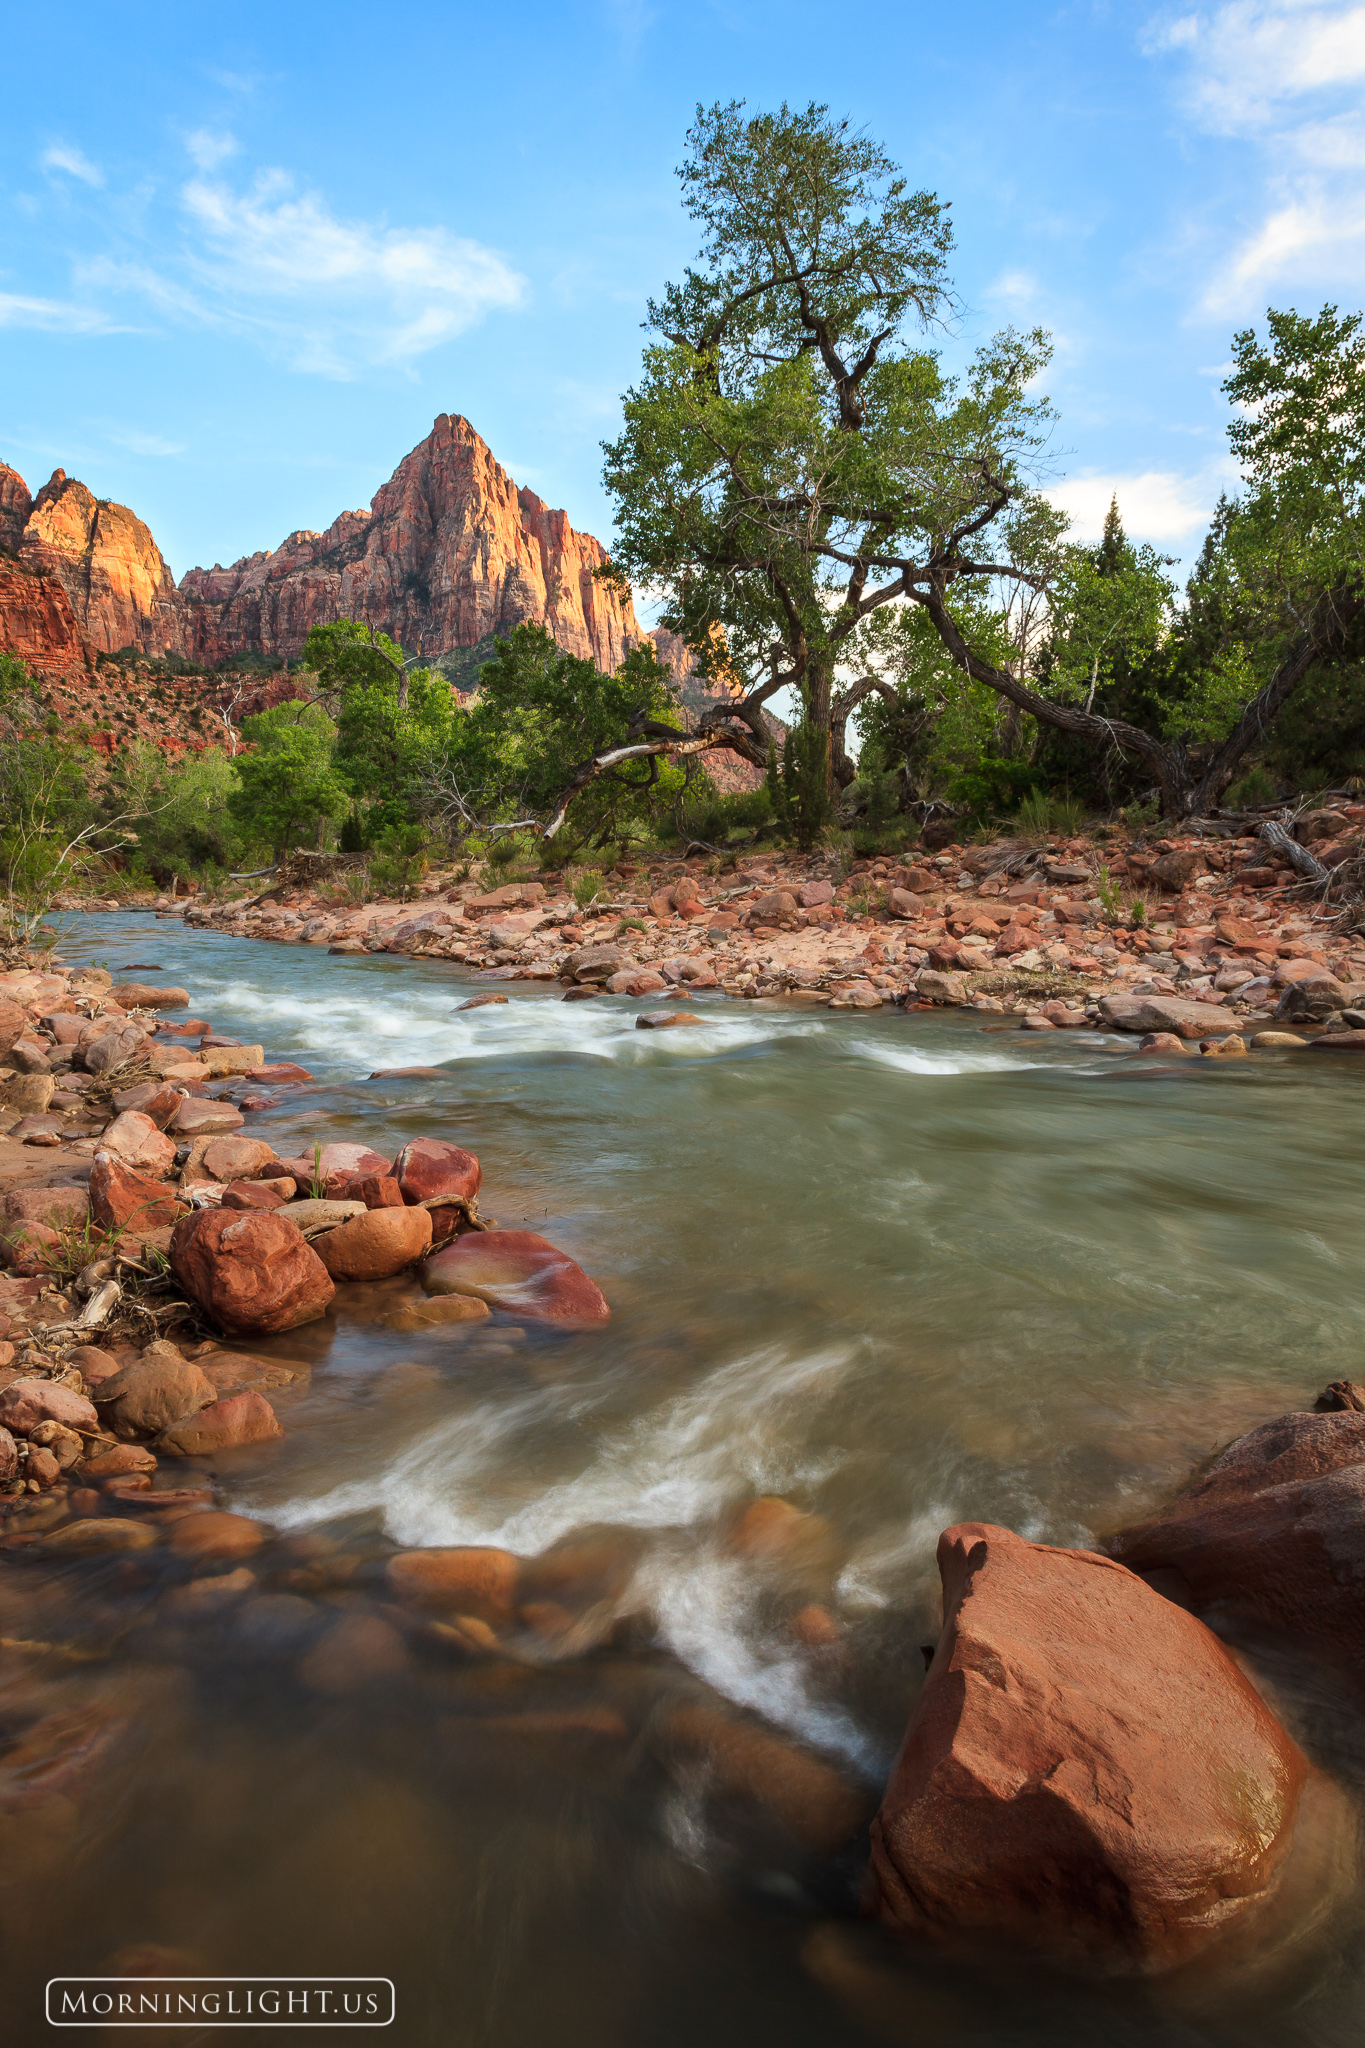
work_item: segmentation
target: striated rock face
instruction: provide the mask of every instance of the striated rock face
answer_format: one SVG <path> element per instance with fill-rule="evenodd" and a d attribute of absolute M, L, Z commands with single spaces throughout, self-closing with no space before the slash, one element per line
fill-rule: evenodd
<path fill-rule="evenodd" d="M 0 547 L 17 552 L 32 506 L 31 495 L 25 481 L 19 473 L 7 465 L 0 463 Z"/>
<path fill-rule="evenodd" d="M 55 577 L 43 575 L 0 553 L 0 651 L 12 653 L 34 671 L 47 675 L 63 675 L 83 671 L 91 665 L 92 655 L 62 584 Z"/>
<path fill-rule="evenodd" d="M 133 645 L 151 654 L 169 651 L 177 641 L 175 584 L 171 572 L 146 525 L 126 507 L 97 500 L 87 488 L 58 469 L 33 501 L 17 548 L 21 564 L 55 578 L 64 589 L 77 623 L 96 648 L 111 651 Z"/>
<path fill-rule="evenodd" d="M 295 531 L 272 553 L 257 553 L 226 568 L 192 569 L 180 582 L 179 651 L 208 666 L 244 648 L 294 658 L 312 626 L 345 616 L 365 620 L 429 659 L 510 631 L 523 620 L 542 622 L 564 649 L 610 671 L 643 636 L 630 605 L 593 580 L 593 571 L 607 559 L 602 546 L 509 477 L 465 418 L 441 414 L 427 438 L 406 457 L 366 510 L 342 512 L 325 533 Z"/>

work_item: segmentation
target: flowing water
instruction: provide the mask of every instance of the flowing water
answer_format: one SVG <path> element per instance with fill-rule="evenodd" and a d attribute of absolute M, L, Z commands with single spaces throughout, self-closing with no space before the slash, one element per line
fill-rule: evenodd
<path fill-rule="evenodd" d="M 589 1334 L 548 1335 L 512 1318 L 405 1336 L 379 1322 L 411 1285 L 357 1290 L 328 1319 L 253 1349 L 314 1368 L 276 1400 L 284 1442 L 219 1463 L 228 1503 L 272 1526 L 267 1595 L 192 1627 L 163 1607 L 172 1567 L 140 1559 L 16 1567 L 5 1579 L 3 1633 L 100 1653 L 91 1664 L 7 1661 L 0 1710 L 36 1785 L 34 1815 L 0 1838 L 0 1886 L 26 1949 L 10 1980 L 113 1967 L 150 1946 L 176 1971 L 366 1971 L 394 1978 L 403 2043 L 570 2044 L 928 2041 L 1344 2043 L 1357 2037 L 1365 1955 L 1352 1917 L 1306 1971 L 1250 2012 L 1174 2014 L 1131 1988 L 1104 1995 L 989 1971 L 896 1962 L 857 1922 L 858 1859 L 799 1842 L 736 1782 L 718 1786 L 679 1733 L 698 1712 L 782 1737 L 765 1755 L 779 1780 L 788 1745 L 833 1764 L 875 1804 L 935 1633 L 937 1533 L 957 1519 L 997 1521 L 1050 1543 L 1085 1544 L 1141 1514 L 1227 1438 L 1360 1371 L 1365 1298 L 1361 1077 L 1327 1058 L 1157 1062 L 1115 1038 L 999 1030 L 973 1015 L 831 1014 L 813 1006 L 692 1000 L 706 1027 L 642 1034 L 625 998 L 564 1005 L 555 986 L 511 984 L 507 1003 L 452 1015 L 472 984 L 459 968 L 230 941 L 133 916 L 71 921 L 63 957 L 158 965 L 215 1025 L 318 1077 L 249 1121 L 285 1155 L 326 1139 L 361 1140 L 387 1155 L 418 1133 L 455 1139 L 482 1159 L 484 1210 L 572 1252 L 606 1291 L 614 1320 Z M 382 1612 L 382 1561 L 395 1545 L 496 1544 L 529 1558 L 589 1565 L 559 1632 L 483 1662 L 433 1648 L 342 1677 L 309 1659 L 335 1617 Z M 729 1537 L 744 1505 L 773 1493 L 822 1518 L 828 1532 L 793 1560 L 737 1555 Z M 49 1797 L 22 1731 L 59 1711 L 94 1730 Z M 836 1618 L 838 1641 L 808 1644 L 792 1617 L 815 1604 Z M 373 1069 L 406 1064 L 440 1073 L 370 1080 Z"/>

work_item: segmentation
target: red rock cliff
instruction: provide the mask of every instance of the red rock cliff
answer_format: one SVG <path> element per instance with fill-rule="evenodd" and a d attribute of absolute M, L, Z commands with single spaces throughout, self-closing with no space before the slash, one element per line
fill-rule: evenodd
<path fill-rule="evenodd" d="M 599 543 L 509 477 L 465 418 L 443 414 L 365 510 L 343 512 L 325 533 L 293 532 L 274 553 L 259 553 L 224 568 L 190 570 L 179 585 L 178 644 L 184 655 L 208 666 L 241 649 L 295 658 L 312 625 L 353 616 L 384 630 L 411 651 L 433 658 L 529 620 L 544 623 L 562 647 L 610 671 L 642 636 L 631 604 L 593 580 L 593 571 L 607 559 Z"/>
<path fill-rule="evenodd" d="M 0 462 L 0 547 L 17 553 L 31 508 L 31 497 L 24 479 L 15 470 Z"/>
<path fill-rule="evenodd" d="M 111 651 L 132 645 L 150 653 L 164 652 L 176 643 L 175 581 L 148 528 L 127 507 L 96 499 L 87 488 L 58 469 L 33 501 L 18 550 L 21 563 L 60 581 L 79 625 L 95 648 Z"/>

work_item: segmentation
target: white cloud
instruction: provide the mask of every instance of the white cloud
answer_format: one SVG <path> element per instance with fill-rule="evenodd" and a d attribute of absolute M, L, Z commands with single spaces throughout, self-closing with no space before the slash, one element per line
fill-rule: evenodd
<path fill-rule="evenodd" d="M 63 333 L 103 333 L 124 331 L 100 309 L 41 298 L 0 292 L 0 326 L 33 329 Z"/>
<path fill-rule="evenodd" d="M 1360 114 L 1360 87 L 1365 78 L 1365 5 L 1358 0 L 1231 0 L 1229 4 L 1155 23 L 1144 44 L 1149 55 L 1172 54 L 1180 64 L 1179 92 L 1188 113 L 1207 132 L 1251 142 L 1260 149 L 1264 170 L 1260 191 L 1250 190 L 1251 220 L 1208 276 L 1200 310 L 1218 318 L 1256 313 L 1275 292 L 1357 293 L 1365 250 L 1365 125 Z"/>
<path fill-rule="evenodd" d="M 1112 498 L 1117 497 L 1124 528 L 1131 539 L 1162 545 L 1178 545 L 1207 525 L 1217 500 L 1208 475 L 1197 477 L 1149 470 L 1139 474 L 1085 473 L 1045 492 L 1050 501 L 1072 517 L 1075 538 L 1086 543 L 1099 539 Z"/>
<path fill-rule="evenodd" d="M 172 442 L 159 435 L 145 432 L 134 428 L 106 428 L 106 437 L 112 444 L 126 449 L 133 453 L 141 455 L 165 457 L 175 456 L 184 452 L 184 445 Z"/>
<path fill-rule="evenodd" d="M 206 129 L 199 129 L 189 134 L 185 139 L 186 148 L 199 170 L 210 174 L 222 163 L 238 152 L 239 146 L 235 138 L 229 132 L 215 133 Z"/>
<path fill-rule="evenodd" d="M 145 220 L 150 255 L 129 244 L 124 220 L 110 202 L 110 247 L 73 264 L 74 281 L 81 294 L 106 305 L 139 300 L 164 321 L 235 332 L 306 371 L 335 378 L 351 378 L 368 366 L 407 366 L 493 312 L 521 304 L 525 282 L 496 250 L 442 226 L 394 227 L 385 222 L 342 219 L 319 193 L 300 188 L 283 169 L 264 170 L 248 185 L 215 178 L 207 171 L 237 148 L 231 136 L 196 130 L 185 146 L 201 170 L 180 187 L 175 220 Z M 61 328 L 74 322 L 55 301 L 0 297 L 0 322 Z M 75 321 L 86 332 L 113 322 L 100 312 Z"/>
<path fill-rule="evenodd" d="M 41 162 L 44 169 L 66 173 L 97 189 L 104 184 L 104 176 L 98 167 L 91 163 L 77 147 L 55 143 L 44 152 Z"/>

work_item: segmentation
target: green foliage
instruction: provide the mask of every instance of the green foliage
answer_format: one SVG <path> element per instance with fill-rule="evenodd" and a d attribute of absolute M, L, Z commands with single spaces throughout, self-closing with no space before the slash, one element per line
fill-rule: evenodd
<path fill-rule="evenodd" d="M 1041 771 L 1031 763 L 983 755 L 973 768 L 954 777 L 948 784 L 947 794 L 950 801 L 977 817 L 999 817 L 1017 811 L 1023 803 L 1037 792 L 1044 779 Z"/>
<path fill-rule="evenodd" d="M 669 690 L 670 675 L 647 645 L 631 650 L 614 675 L 603 675 L 591 661 L 563 653 L 545 628 L 523 623 L 482 668 L 479 695 L 469 712 L 455 712 L 441 779 L 467 831 L 480 823 L 544 817 L 578 768 L 603 749 L 627 741 L 634 719 L 673 721 L 677 710 Z M 569 830 L 580 843 L 593 837 L 598 845 L 648 829 L 669 796 L 669 786 L 656 761 L 627 761 L 591 781 L 574 803 Z"/>
<path fill-rule="evenodd" d="M 380 834 L 369 862 L 370 879 L 376 889 L 388 896 L 406 900 L 415 893 L 428 867 L 429 834 L 424 826 L 420 823 L 403 826 L 391 825 Z"/>
<path fill-rule="evenodd" d="M 1261 767 L 1255 767 L 1228 789 L 1224 801 L 1225 807 L 1232 809 L 1252 808 L 1280 801 L 1280 792 L 1272 778 Z"/>
<path fill-rule="evenodd" d="M 228 811 L 249 842 L 267 844 L 277 859 L 283 858 L 304 835 L 320 842 L 326 824 L 348 808 L 349 793 L 333 761 L 334 726 L 318 703 L 293 700 L 247 718 L 242 731 L 252 749 L 235 760 L 238 786 L 228 797 Z"/>
<path fill-rule="evenodd" d="M 780 754 L 775 740 L 770 743 L 765 789 L 775 820 L 803 851 L 811 850 L 834 822 L 834 805 L 830 788 L 830 752 L 828 731 L 807 714 L 786 732 Z"/>
<path fill-rule="evenodd" d="M 603 884 L 601 877 L 597 874 L 589 871 L 578 874 L 574 877 L 571 884 L 571 892 L 574 902 L 580 910 L 585 909 L 602 893 Z"/>
<path fill-rule="evenodd" d="M 365 850 L 382 842 L 385 833 L 408 825 L 420 804 L 423 782 L 449 750 L 460 716 L 447 680 L 425 668 L 409 669 L 402 649 L 386 635 L 351 619 L 313 628 L 302 650 L 303 667 L 314 672 L 319 699 L 334 712 L 336 725 L 335 768 L 354 801 L 346 836 L 359 842 L 346 850 Z"/>
<path fill-rule="evenodd" d="M 1085 808 L 1078 799 L 1065 795 L 1058 796 L 1040 788 L 1034 788 L 1019 804 L 1017 819 L 1020 829 L 1026 833 L 1043 835 L 1052 832 L 1073 836 L 1081 829 L 1085 818 Z"/>
<path fill-rule="evenodd" d="M 230 799 L 238 784 L 234 766 L 219 751 L 189 752 L 170 762 L 151 744 L 138 743 L 117 756 L 100 799 L 103 816 L 126 815 L 137 839 L 127 861 L 132 875 L 165 888 L 175 874 L 225 872 L 237 862 L 242 851 L 240 837 L 229 810 Z"/>

